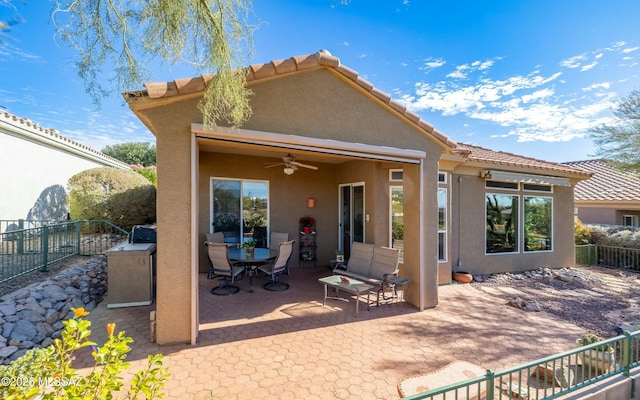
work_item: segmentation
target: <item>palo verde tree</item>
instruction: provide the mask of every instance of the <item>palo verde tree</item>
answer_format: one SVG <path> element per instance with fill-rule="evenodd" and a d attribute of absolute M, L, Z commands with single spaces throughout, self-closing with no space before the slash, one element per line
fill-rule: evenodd
<path fill-rule="evenodd" d="M 106 146 L 102 149 L 102 153 L 115 158 L 130 165 L 140 165 L 146 167 L 156 165 L 156 146 L 147 142 L 129 142 L 125 143 Z"/>
<path fill-rule="evenodd" d="M 199 105 L 205 126 L 223 122 L 238 127 L 251 116 L 250 91 L 246 86 L 246 71 L 242 68 L 247 64 L 253 48 L 251 28 L 248 23 L 250 0 L 160 0 L 144 1 L 56 0 L 53 14 L 53 19 L 58 37 L 77 51 L 79 56 L 75 63 L 79 75 L 84 81 L 85 89 L 92 97 L 96 105 L 100 105 L 100 99 L 109 93 L 100 84 L 103 71 L 112 71 L 111 81 L 116 82 L 119 91 L 140 87 L 145 81 L 149 81 L 150 73 L 146 66 L 158 61 L 170 64 L 186 63 L 198 70 L 214 74 Z"/>
<path fill-rule="evenodd" d="M 619 167 L 636 171 L 640 171 L 640 90 L 634 90 L 628 95 L 621 98 L 617 101 L 617 106 L 613 111 L 615 119 L 611 125 L 604 125 L 591 130 L 591 135 L 597 147 L 596 155 L 617 162 Z"/>

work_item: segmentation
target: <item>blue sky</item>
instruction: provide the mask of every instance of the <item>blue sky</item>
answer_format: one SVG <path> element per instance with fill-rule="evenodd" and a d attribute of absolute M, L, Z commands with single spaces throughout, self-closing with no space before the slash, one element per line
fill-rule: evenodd
<path fill-rule="evenodd" d="M 253 2 L 255 51 L 250 63 L 262 63 L 326 49 L 381 90 L 404 102 L 415 112 L 453 140 L 541 159 L 560 162 L 592 158 L 594 146 L 587 136 L 589 129 L 610 121 L 615 100 L 640 87 L 640 2 L 636 0 L 487 0 L 459 1 L 409 0 L 319 0 L 313 1 L 257 0 Z M 99 150 L 107 145 L 133 141 L 153 142 L 154 138 L 126 106 L 115 88 L 113 95 L 104 99 L 99 110 L 93 105 L 73 67 L 74 53 L 56 42 L 49 18 L 52 2 L 40 0 L 13 0 L 16 9 L 0 6 L 0 17 L 4 19 L 20 16 L 25 20 L 3 33 L 0 48 L 0 107 Z M 200 71 L 181 66 L 154 69 L 154 82 L 199 75 Z"/>

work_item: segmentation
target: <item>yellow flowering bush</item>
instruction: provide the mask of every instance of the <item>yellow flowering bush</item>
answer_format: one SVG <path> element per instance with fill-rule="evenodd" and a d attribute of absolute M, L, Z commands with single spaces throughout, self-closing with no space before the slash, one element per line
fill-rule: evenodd
<path fill-rule="evenodd" d="M 108 339 L 101 347 L 89 340 L 91 322 L 82 318 L 90 314 L 83 308 L 73 308 L 73 317 L 63 322 L 65 328 L 51 346 L 30 350 L 21 357 L 7 366 L 0 366 L 0 398 L 8 400 L 29 399 L 113 399 L 116 392 L 123 395 L 122 399 L 147 399 L 160 398 L 164 395 L 161 391 L 169 375 L 163 366 L 161 354 L 149 355 L 146 367 L 135 374 L 128 388 L 125 390 L 121 373 L 129 368 L 130 364 L 124 361 L 130 350 L 129 344 L 134 340 L 124 335 L 124 331 L 116 333 L 116 323 L 107 324 Z M 72 366 L 76 351 L 87 346 L 91 349 L 95 363 L 93 369 L 85 376 L 80 375 Z"/>

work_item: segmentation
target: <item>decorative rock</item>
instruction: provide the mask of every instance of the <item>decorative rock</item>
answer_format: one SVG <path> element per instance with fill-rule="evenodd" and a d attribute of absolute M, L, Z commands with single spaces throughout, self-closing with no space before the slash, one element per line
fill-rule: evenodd
<path fill-rule="evenodd" d="M 106 292 L 107 284 L 106 259 L 98 257 L 94 257 L 81 266 L 71 268 L 42 282 L 38 282 L 3 296 L 0 300 L 0 365 L 6 365 L 18 358 L 31 348 L 51 346 L 53 339 L 61 337 L 61 332 L 64 328 L 62 321 L 69 318 L 71 307 L 85 307 L 88 311 L 93 310 L 102 299 L 102 295 Z"/>

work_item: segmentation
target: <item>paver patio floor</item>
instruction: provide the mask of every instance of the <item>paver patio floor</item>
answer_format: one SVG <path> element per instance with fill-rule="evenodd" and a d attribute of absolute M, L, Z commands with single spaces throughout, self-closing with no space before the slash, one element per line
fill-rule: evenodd
<path fill-rule="evenodd" d="M 89 316 L 93 330 L 92 339 L 101 344 L 106 338 L 105 325 L 116 321 L 118 330 L 123 330 L 136 341 L 128 358 L 135 373 L 145 362 L 147 354 L 164 353 L 164 362 L 173 376 L 166 385 L 167 399 L 398 399 L 397 384 L 404 377 L 436 370 L 455 360 L 468 361 L 488 369 L 499 370 L 574 348 L 576 339 L 584 330 L 550 314 L 527 312 L 513 308 L 467 284 L 456 284 L 439 287 L 439 306 L 422 312 L 404 302 L 385 302 L 369 311 L 361 304 L 359 316 L 355 316 L 354 300 L 347 302 L 328 300 L 327 307 L 322 307 L 323 287 L 316 279 L 331 274 L 327 268 L 292 269 L 292 274 L 282 278 L 292 286 L 285 292 L 266 292 L 261 286 L 264 281 L 255 278 L 256 290 L 250 294 L 248 278 L 237 282 L 242 291 L 232 296 L 213 296 L 210 291 L 217 283 L 200 274 L 200 333 L 196 345 L 177 344 L 160 346 L 149 341 L 149 313 L 155 306 L 108 309 L 104 300 Z M 89 366 L 90 357 L 87 352 L 77 359 L 79 369 Z"/>

